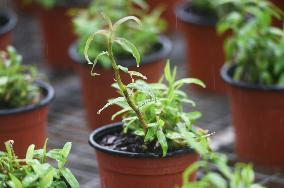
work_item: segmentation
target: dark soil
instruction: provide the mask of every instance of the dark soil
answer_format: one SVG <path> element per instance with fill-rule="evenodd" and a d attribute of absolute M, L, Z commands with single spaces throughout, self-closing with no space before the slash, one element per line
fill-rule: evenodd
<path fill-rule="evenodd" d="M 6 17 L 2 16 L 0 16 L 0 27 L 1 27 L 5 26 L 8 22 L 8 19 Z"/>
<path fill-rule="evenodd" d="M 115 133 L 107 135 L 103 137 L 99 144 L 110 149 L 120 151 L 138 153 L 161 153 L 161 149 L 158 143 L 154 142 L 148 143 L 150 144 L 145 145 L 142 137 L 132 134 L 125 134 L 123 132 L 119 133 Z"/>
<path fill-rule="evenodd" d="M 209 18 L 213 18 L 217 19 L 217 16 L 215 12 L 211 10 L 208 10 L 204 9 L 204 10 L 196 8 L 197 7 L 191 7 L 193 6 L 189 7 L 188 7 L 186 11 L 188 12 L 192 12 L 192 13 L 201 17 Z"/>

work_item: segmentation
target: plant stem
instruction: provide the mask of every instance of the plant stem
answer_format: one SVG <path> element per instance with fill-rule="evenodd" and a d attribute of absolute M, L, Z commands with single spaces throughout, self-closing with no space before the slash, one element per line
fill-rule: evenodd
<path fill-rule="evenodd" d="M 117 82 L 119 87 L 123 94 L 128 104 L 133 110 L 136 114 L 138 118 L 141 123 L 144 130 L 144 132 L 146 132 L 148 127 L 141 112 L 136 106 L 130 98 L 130 96 L 128 92 L 126 87 L 122 81 L 119 71 L 120 71 L 117 65 L 116 61 L 114 57 L 112 46 L 112 34 L 110 34 L 110 36 L 108 39 L 108 51 L 109 55 L 112 65 L 113 68 L 116 81 Z"/>

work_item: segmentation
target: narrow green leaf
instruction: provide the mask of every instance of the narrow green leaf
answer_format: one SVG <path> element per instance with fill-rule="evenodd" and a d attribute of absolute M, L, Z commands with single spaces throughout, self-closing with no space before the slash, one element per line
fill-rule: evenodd
<path fill-rule="evenodd" d="M 140 54 L 138 50 L 135 45 L 131 43 L 131 42 L 124 38 L 117 38 L 113 41 L 120 45 L 123 49 L 132 54 L 136 61 L 137 67 L 139 67 L 141 59 Z"/>
<path fill-rule="evenodd" d="M 161 129 L 157 131 L 157 137 L 160 144 L 163 152 L 163 153 L 164 158 L 167 154 L 168 149 L 168 145 L 167 142 L 166 137 L 162 130 Z"/>
<path fill-rule="evenodd" d="M 72 188 L 79 188 L 80 186 L 77 180 L 74 175 L 73 175 L 69 169 L 65 168 L 61 169 L 61 172 L 63 176 L 68 183 L 71 187 Z"/>

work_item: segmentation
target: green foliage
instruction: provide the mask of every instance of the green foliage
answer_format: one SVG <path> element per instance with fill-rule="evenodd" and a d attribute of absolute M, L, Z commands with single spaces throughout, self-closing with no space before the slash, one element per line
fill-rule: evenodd
<path fill-rule="evenodd" d="M 73 3 L 77 3 L 81 1 L 82 0 L 27 0 L 25 1 L 33 2 L 43 7 L 44 8 L 49 9 L 53 8 L 58 5 L 68 5 Z"/>
<path fill-rule="evenodd" d="M 225 155 L 214 153 L 211 156 L 210 161 L 208 160 L 199 161 L 195 163 L 186 169 L 183 175 L 183 184 L 182 188 L 241 188 L 265 188 L 258 184 L 254 183 L 255 179 L 254 171 L 253 170 L 252 165 L 247 164 L 239 163 L 235 165 L 234 169 L 231 169 L 228 164 L 228 161 Z M 190 183 L 188 178 L 199 170 L 203 170 L 204 174 L 201 178 Z M 214 171 L 207 169 L 215 169 Z"/>
<path fill-rule="evenodd" d="M 52 8 L 56 5 L 57 1 L 55 0 L 31 0 L 29 1 L 33 1 L 38 4 L 45 8 Z M 61 0 L 63 1 L 65 0 Z"/>
<path fill-rule="evenodd" d="M 1 51 L 0 54 L 0 109 L 15 108 L 33 104 L 38 102 L 40 98 L 40 89 L 35 85 L 35 81 L 37 74 L 37 70 L 32 66 L 27 66 L 22 64 L 22 57 L 17 54 L 16 50 L 12 47 L 8 47 L 6 51 Z"/>
<path fill-rule="evenodd" d="M 127 101 L 122 97 L 116 99 L 122 99 L 116 101 L 112 100 L 106 105 L 115 104 L 123 108 L 111 118 L 114 118 L 118 115 L 123 114 L 124 132 L 129 131 L 143 137 L 146 145 L 154 142 L 158 145 L 160 145 L 164 156 L 165 156 L 168 150 L 175 150 L 188 147 L 188 146 L 198 151 L 202 155 L 206 155 L 209 148 L 207 141 L 206 131 L 196 128 L 194 125 L 197 119 L 201 117 L 201 112 L 185 112 L 183 106 L 185 104 L 195 105 L 194 101 L 190 100 L 185 92 L 181 91 L 181 87 L 187 84 L 194 84 L 205 87 L 203 83 L 200 80 L 191 78 L 185 78 L 180 80 L 176 80 L 176 67 L 171 73 L 169 61 L 165 68 L 164 75 L 165 85 L 162 78 L 159 83 L 149 84 L 141 80 L 134 81 L 126 86 L 130 94 L 130 98 L 139 109 L 141 112 L 143 117 L 147 124 L 147 129 L 143 131 L 143 126 L 137 117 L 135 112 L 127 105 Z M 123 97 L 123 94 L 120 90 L 120 93 Z M 113 85 L 117 88 L 117 85 Z"/>
<path fill-rule="evenodd" d="M 271 26 L 272 18 L 279 18 L 281 13 L 269 2 L 265 0 L 262 1 L 255 0 L 243 1 L 240 11 L 232 11 L 227 17 L 220 21 L 218 28 L 220 32 L 229 31 L 233 34 L 228 38 L 225 44 L 225 49 L 228 62 L 237 64 L 233 77 L 236 80 L 255 84 L 266 85 L 284 85 L 284 64 L 283 60 L 284 54 L 284 34 L 283 30 Z"/>
<path fill-rule="evenodd" d="M 121 26 L 130 22 L 136 22 L 139 26 L 141 23 L 137 17 L 129 16 L 118 20 L 114 25 L 109 18 L 105 16 L 108 26 L 108 30 L 99 30 L 89 37 L 85 49 L 85 57 L 88 62 L 92 63 L 88 55 L 88 51 L 92 41 L 97 35 L 101 35 L 106 39 L 107 47 L 107 52 L 101 52 L 93 64 L 92 75 L 96 76 L 97 74 L 93 72 L 98 58 L 102 56 L 108 56 L 111 61 L 114 72 L 116 83 L 114 85 L 122 96 L 115 99 L 111 99 L 99 112 L 112 105 L 118 105 L 123 109 L 112 116 L 114 118 L 119 115 L 123 114 L 124 132 L 129 131 L 139 136 L 143 137 L 146 146 L 153 142 L 160 147 L 163 156 L 166 156 L 168 150 L 175 150 L 189 147 L 195 150 L 202 155 L 206 155 L 209 150 L 207 139 L 208 135 L 205 131 L 194 127 L 195 120 L 201 116 L 201 112 L 184 112 L 183 107 L 184 103 L 194 104 L 180 88 L 186 84 L 196 84 L 205 87 L 199 79 L 187 78 L 176 81 L 176 68 L 171 72 L 169 62 L 166 66 L 164 76 L 167 83 L 163 84 L 162 82 L 154 84 L 149 84 L 141 80 L 135 81 L 135 77 L 145 79 L 147 78 L 139 72 L 129 71 L 128 68 L 117 65 L 112 48 L 114 44 L 118 44 L 127 52 L 132 54 L 135 59 L 138 67 L 140 63 L 140 55 L 134 45 L 126 39 L 119 36 L 116 32 Z M 121 71 L 128 74 L 132 78 L 132 82 L 126 86 L 121 80 L 120 75 Z"/>
<path fill-rule="evenodd" d="M 79 183 L 69 169 L 64 166 L 67 161 L 67 158 L 71 149 L 72 143 L 66 143 L 62 149 L 56 149 L 46 152 L 46 142 L 43 149 L 35 150 L 35 145 L 32 145 L 28 148 L 25 159 L 18 159 L 15 155 L 13 149 L 13 141 L 7 141 L 5 144 L 6 148 L 6 152 L 0 152 L 0 188 L 69 188 L 67 187 L 76 188 L 80 188 Z M 57 168 L 46 162 L 48 160 L 55 160 L 57 163 Z"/>
<path fill-rule="evenodd" d="M 134 15 L 141 19 L 142 24 L 139 26 L 133 22 L 129 22 L 119 27 L 116 32 L 116 35 L 120 36 L 134 44 L 142 55 L 142 56 L 150 52 L 153 48 L 154 44 L 157 42 L 159 34 L 163 31 L 165 24 L 160 18 L 161 10 L 156 10 L 150 13 L 147 11 L 147 4 L 142 0 L 94 0 L 89 8 L 78 11 L 73 21 L 74 23 L 74 28 L 79 38 L 78 51 L 81 56 L 83 57 L 85 45 L 90 34 L 107 26 L 107 24 L 101 15 L 102 11 L 113 22 L 129 15 Z M 88 52 L 90 59 L 94 60 L 107 46 L 103 37 L 97 36 L 94 40 Z M 117 39 L 117 44 L 113 46 L 114 54 L 119 57 L 123 57 L 127 56 L 124 49 L 122 49 L 120 45 L 124 46 L 125 40 Z M 100 58 L 99 65 L 105 68 L 111 68 L 111 62 L 107 56 L 105 56 Z"/>

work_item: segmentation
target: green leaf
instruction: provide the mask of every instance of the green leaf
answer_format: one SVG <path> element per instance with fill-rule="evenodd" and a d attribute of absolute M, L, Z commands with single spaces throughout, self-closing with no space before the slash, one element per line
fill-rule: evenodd
<path fill-rule="evenodd" d="M 167 155 L 168 147 L 168 146 L 165 134 L 163 132 L 160 128 L 157 132 L 157 137 L 162 149 L 163 153 L 163 157 L 165 157 Z"/>
<path fill-rule="evenodd" d="M 206 177 L 207 178 L 208 178 L 212 185 L 213 183 L 214 187 L 221 188 L 227 188 L 227 183 L 225 179 L 220 175 L 216 173 L 210 172 L 212 173 L 207 174 Z"/>
<path fill-rule="evenodd" d="M 156 138 L 156 132 L 157 132 L 157 124 L 155 124 L 155 123 L 153 124 L 152 122 L 152 125 L 153 127 L 151 127 L 147 130 L 146 136 L 145 136 L 144 141 L 145 143 L 153 141 Z M 156 127 L 154 126 L 154 124 L 156 125 Z"/>
<path fill-rule="evenodd" d="M 119 111 L 112 115 L 111 120 L 114 120 L 116 117 L 121 115 L 127 112 L 133 110 L 129 107 L 128 107 L 126 108 L 125 108 Z"/>
<path fill-rule="evenodd" d="M 95 36 L 100 35 L 102 35 L 106 37 L 107 38 L 109 34 L 110 33 L 106 30 L 98 30 L 88 37 L 87 41 L 85 46 L 84 53 L 85 58 L 89 64 L 93 64 L 92 62 L 89 58 L 88 52 L 90 48 L 91 44 L 95 37 Z"/>
<path fill-rule="evenodd" d="M 47 188 L 51 186 L 53 181 L 53 179 L 56 173 L 54 169 L 50 168 L 50 169 L 46 175 L 40 179 L 39 184 L 39 188 Z"/>
<path fill-rule="evenodd" d="M 171 82 L 172 78 L 170 66 L 170 62 L 168 59 L 165 67 L 164 70 L 164 75 L 167 81 L 170 82 Z"/>
<path fill-rule="evenodd" d="M 8 184 L 13 188 L 23 188 L 21 181 L 15 176 L 14 175 L 10 173 L 9 175 L 11 179 L 11 180 Z"/>
<path fill-rule="evenodd" d="M 138 18 L 134 16 L 127 16 L 123 18 L 122 18 L 116 22 L 113 26 L 113 31 L 115 32 L 118 27 L 124 23 L 129 21 L 133 21 L 139 25 L 137 26 L 141 26 L 142 24 L 139 18 Z"/>
<path fill-rule="evenodd" d="M 126 73 L 128 73 L 128 68 L 126 67 L 124 67 L 120 65 L 118 65 L 118 68 L 122 71 Z"/>
<path fill-rule="evenodd" d="M 153 98 L 155 98 L 155 95 L 151 87 L 146 83 L 141 81 L 136 81 L 138 82 L 128 84 L 127 87 L 127 88 L 131 89 L 135 89 L 143 93 L 148 95 Z"/>
<path fill-rule="evenodd" d="M 99 115 L 102 111 L 111 106 L 125 101 L 125 98 L 123 97 L 117 97 L 119 98 L 111 99 L 110 99 L 106 105 L 98 111 L 98 113 Z"/>
<path fill-rule="evenodd" d="M 65 168 L 61 169 L 61 172 L 63 176 L 68 183 L 71 187 L 72 188 L 79 188 L 80 186 L 77 180 L 74 175 L 73 175 L 69 169 Z"/>
<path fill-rule="evenodd" d="M 201 80 L 193 78 L 184 78 L 180 80 L 179 80 L 174 83 L 174 87 L 178 89 L 184 85 L 185 84 L 195 84 L 200 86 L 204 88 L 206 87 L 205 85 Z"/>
<path fill-rule="evenodd" d="M 100 74 L 95 73 L 94 70 L 97 63 L 99 59 L 103 56 L 107 55 L 108 56 L 109 55 L 108 52 L 103 51 L 102 53 L 101 51 L 100 55 L 99 53 L 95 60 L 92 64 L 91 76 L 96 76 Z"/>
<path fill-rule="evenodd" d="M 145 136 L 144 130 L 142 129 L 137 129 L 134 131 L 134 135 L 135 134 L 139 136 Z"/>
<path fill-rule="evenodd" d="M 29 186 L 38 180 L 39 176 L 35 174 L 30 174 L 25 177 L 24 178 L 22 181 L 23 187 L 28 187 Z"/>
<path fill-rule="evenodd" d="M 28 164 L 30 160 L 31 161 L 33 159 L 34 153 L 35 145 L 30 145 L 28 148 L 26 155 L 26 161 Z"/>
<path fill-rule="evenodd" d="M 124 38 L 115 38 L 114 42 L 115 42 L 120 45 L 123 49 L 132 54 L 136 61 L 137 65 L 137 67 L 139 67 L 141 59 L 140 54 L 138 50 L 135 45 L 131 43 L 131 42 Z"/>

